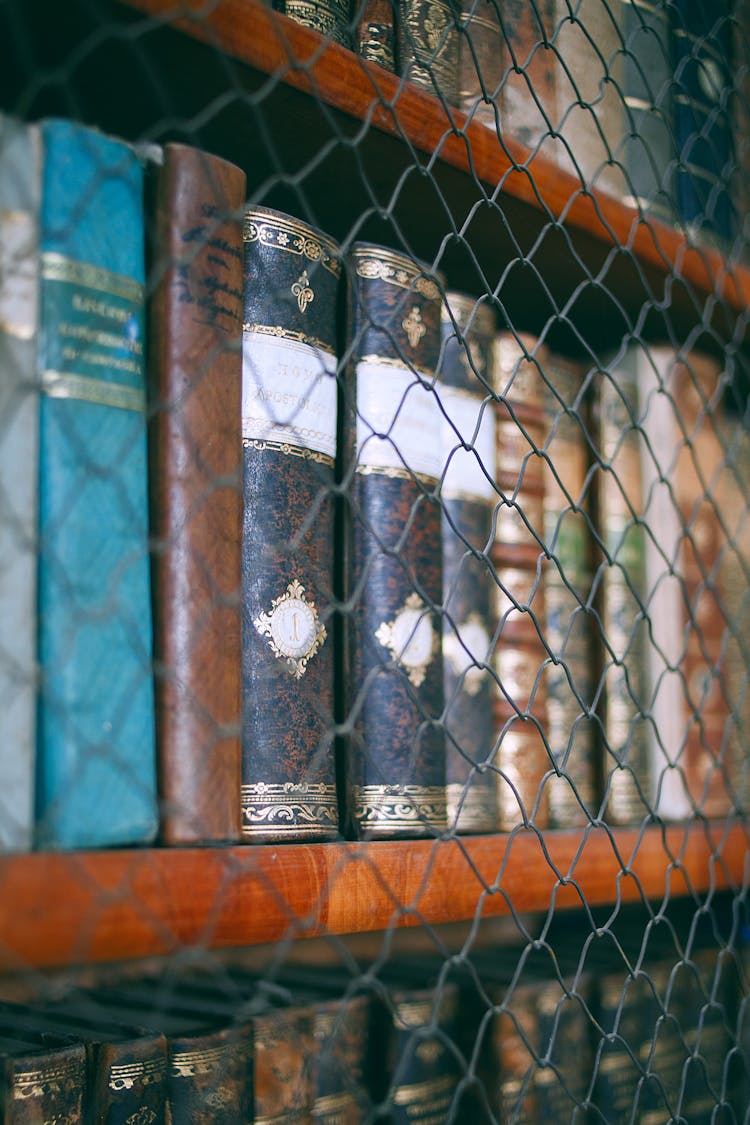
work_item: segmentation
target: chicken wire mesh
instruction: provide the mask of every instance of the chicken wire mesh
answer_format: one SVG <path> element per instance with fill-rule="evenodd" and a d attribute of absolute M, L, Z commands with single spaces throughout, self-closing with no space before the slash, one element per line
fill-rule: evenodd
<path fill-rule="evenodd" d="M 0 453 L 2 781 L 0 797 L 3 1119 L 36 1105 L 45 1120 L 725 1122 L 747 1119 L 745 812 L 747 800 L 748 447 L 746 425 L 747 13 L 742 4 L 485 0 L 466 5 L 368 2 L 357 9 L 287 1 L 283 15 L 255 2 L 1 2 L 0 173 Z"/>

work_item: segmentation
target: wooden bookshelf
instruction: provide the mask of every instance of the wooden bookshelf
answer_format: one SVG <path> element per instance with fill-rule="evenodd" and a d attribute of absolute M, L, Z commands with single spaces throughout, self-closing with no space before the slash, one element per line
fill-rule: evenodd
<path fill-rule="evenodd" d="M 739 894 L 748 890 L 750 831 L 740 823 L 698 823 L 615 830 L 598 827 L 581 832 L 544 832 L 524 828 L 509 835 L 435 840 L 248 847 L 221 849 L 159 849 L 13 856 L 0 858 L 0 972 L 76 965 L 174 953 L 192 948 L 224 948 L 331 934 L 345 934 L 579 907 L 638 902 L 690 895 L 703 899 L 723 889 Z"/>

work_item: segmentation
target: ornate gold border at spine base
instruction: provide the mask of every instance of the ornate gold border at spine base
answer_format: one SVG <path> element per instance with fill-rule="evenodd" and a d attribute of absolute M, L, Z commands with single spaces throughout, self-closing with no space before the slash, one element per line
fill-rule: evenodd
<path fill-rule="evenodd" d="M 447 826 L 447 808 L 445 786 L 391 785 L 366 785 L 353 787 L 355 817 L 361 829 L 369 835 L 389 835 L 395 831 L 424 832 L 444 831 Z"/>
<path fill-rule="evenodd" d="M 351 251 L 351 257 L 354 263 L 356 275 L 366 280 L 380 280 L 407 290 L 413 290 L 429 300 L 439 299 L 441 294 L 438 282 L 414 261 L 408 257 L 395 252 L 382 249 L 374 250 L 370 248 L 356 248 Z"/>
<path fill-rule="evenodd" d="M 337 358 L 336 354 L 331 345 L 317 338 L 295 330 L 285 328 L 279 325 L 269 325 L 247 322 L 243 322 L 242 327 L 243 334 L 250 334 L 254 333 L 278 339 L 284 339 L 294 343 L 303 344 L 315 350 Z M 321 374 L 326 374 L 322 369 Z"/>
<path fill-rule="evenodd" d="M 334 241 L 305 223 L 292 217 L 258 208 L 250 208 L 245 214 L 243 226 L 243 241 L 247 243 L 258 242 L 265 246 L 295 254 L 320 263 L 329 273 L 338 278 L 341 274 L 342 264 L 339 255 L 339 248 Z"/>
<path fill-rule="evenodd" d="M 447 802 L 448 828 L 459 833 L 484 833 L 496 831 L 498 823 L 498 813 L 495 787 L 484 789 L 474 788 L 470 787 L 467 793 L 467 783 L 450 783 L 446 786 Z"/>
<path fill-rule="evenodd" d="M 338 804 L 335 784 L 273 783 L 260 782 L 241 786 L 242 824 L 242 838 L 284 839 L 289 836 L 311 838 L 329 838 L 338 834 Z"/>

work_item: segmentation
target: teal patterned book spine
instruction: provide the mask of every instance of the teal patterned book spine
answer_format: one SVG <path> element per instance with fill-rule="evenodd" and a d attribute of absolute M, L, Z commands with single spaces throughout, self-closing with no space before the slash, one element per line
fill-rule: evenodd
<path fill-rule="evenodd" d="M 126 144 L 71 122 L 49 119 L 42 124 L 43 161 L 40 236 L 40 332 L 38 354 L 40 401 L 39 569 L 38 573 L 40 688 L 38 720 L 37 842 L 40 846 L 70 848 L 147 842 L 155 835 L 157 819 L 152 674 L 143 316 L 144 302 L 143 172 L 136 154 Z"/>
<path fill-rule="evenodd" d="M 37 325 L 39 142 L 37 129 L 0 114 L 0 358 L 0 585 L 0 746 L 0 850 L 26 850 L 31 846 L 35 741 L 36 643 L 36 554 L 38 435 L 38 414 L 35 384 L 35 348 Z"/>

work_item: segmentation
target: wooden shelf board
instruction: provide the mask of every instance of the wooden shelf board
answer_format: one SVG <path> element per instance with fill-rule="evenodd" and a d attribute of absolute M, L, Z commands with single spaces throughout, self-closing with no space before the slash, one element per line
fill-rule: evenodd
<path fill-rule="evenodd" d="M 433 840 L 194 849 L 155 849 L 10 856 L 0 857 L 0 972 L 56 967 L 172 953 L 189 947 L 218 948 L 273 942 L 283 938 L 352 933 L 502 915 L 629 902 L 747 887 L 748 832 L 743 823 L 713 823 L 639 829 L 593 829 L 540 834 L 527 828 L 508 835 Z"/>
<path fill-rule="evenodd" d="M 669 224 L 652 217 L 645 218 L 633 207 L 601 192 L 583 191 L 580 181 L 541 152 L 534 153 L 511 138 L 500 140 L 495 131 L 420 89 L 270 9 L 259 0 L 123 0 L 128 6 L 154 17 L 158 24 L 173 27 L 268 75 L 277 75 L 285 84 L 313 95 L 316 99 L 405 142 L 416 149 L 475 177 L 486 185 L 533 207 L 551 223 L 561 223 L 592 236 L 605 246 L 629 248 L 639 260 L 663 275 L 676 274 L 705 296 L 713 296 L 741 312 L 750 302 L 750 268 L 729 263 L 716 248 L 695 245 Z"/>

